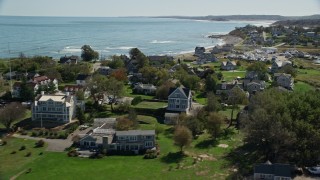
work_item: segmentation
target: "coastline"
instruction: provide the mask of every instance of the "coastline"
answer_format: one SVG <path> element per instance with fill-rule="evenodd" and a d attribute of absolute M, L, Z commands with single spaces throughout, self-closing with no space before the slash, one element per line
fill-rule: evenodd
<path fill-rule="evenodd" d="M 222 40 L 222 43 L 218 45 L 233 44 L 235 46 L 243 41 L 243 39 L 239 37 L 227 34 L 225 35 L 212 35 L 207 38 L 209 38 Z M 193 52 L 189 52 L 191 53 L 182 53 L 175 56 L 174 55 L 174 59 L 181 59 L 196 60 L 197 58 L 195 57 Z M 212 50 L 214 48 L 211 46 L 209 47 L 205 47 L 205 48 L 207 52 Z"/>

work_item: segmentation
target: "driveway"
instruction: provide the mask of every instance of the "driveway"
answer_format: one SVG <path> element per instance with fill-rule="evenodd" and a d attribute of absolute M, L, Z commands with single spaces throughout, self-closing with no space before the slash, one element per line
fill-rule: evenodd
<path fill-rule="evenodd" d="M 67 148 L 71 146 L 73 142 L 70 140 L 73 138 L 61 139 L 50 139 L 34 137 L 26 136 L 25 135 L 13 134 L 13 137 L 25 139 L 36 140 L 41 140 L 45 141 L 48 145 L 48 146 L 46 150 L 48 151 L 55 152 L 62 152 Z"/>

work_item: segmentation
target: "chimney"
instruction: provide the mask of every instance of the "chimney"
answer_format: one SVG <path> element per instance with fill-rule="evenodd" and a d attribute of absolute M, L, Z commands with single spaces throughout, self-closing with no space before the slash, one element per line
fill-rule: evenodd
<path fill-rule="evenodd" d="M 46 93 L 43 91 L 41 91 L 41 95 L 44 95 Z"/>

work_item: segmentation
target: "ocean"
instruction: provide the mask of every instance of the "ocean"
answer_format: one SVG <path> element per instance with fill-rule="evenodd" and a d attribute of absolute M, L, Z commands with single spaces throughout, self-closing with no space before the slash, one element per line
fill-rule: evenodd
<path fill-rule="evenodd" d="M 0 58 L 18 57 L 21 52 L 28 56 L 33 56 L 38 55 L 56 58 L 66 55 L 81 55 L 81 46 L 87 44 L 100 53 L 101 57 L 104 58 L 116 54 L 128 54 L 129 50 L 134 47 L 138 48 L 147 55 L 175 55 L 193 51 L 196 46 L 201 46 L 210 47 L 218 44 L 222 44 L 223 40 L 206 38 L 208 35 L 217 34 L 226 34 L 236 27 L 241 27 L 250 24 L 267 26 L 271 22 L 246 22 L 238 21 L 218 22 L 189 20 L 158 18 L 136 17 L 36 17 L 28 17 L 0 16 Z"/>

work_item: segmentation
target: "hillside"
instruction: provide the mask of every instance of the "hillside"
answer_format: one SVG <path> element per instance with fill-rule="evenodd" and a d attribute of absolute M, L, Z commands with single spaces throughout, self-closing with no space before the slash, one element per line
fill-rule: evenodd
<path fill-rule="evenodd" d="M 272 24 L 273 25 L 291 26 L 310 27 L 319 27 L 320 25 L 320 18 L 318 19 L 308 19 L 294 20 L 290 20 L 278 21 Z"/>
<path fill-rule="evenodd" d="M 320 19 L 320 15 L 302 16 L 290 16 L 270 15 L 234 15 L 216 16 L 211 15 L 207 16 L 159 16 L 155 18 L 168 18 L 183 19 L 200 20 L 219 21 L 232 21 L 230 20 L 237 21 L 242 21 L 246 20 L 253 21 L 267 20 L 274 21 L 296 20 L 307 19 Z"/>

